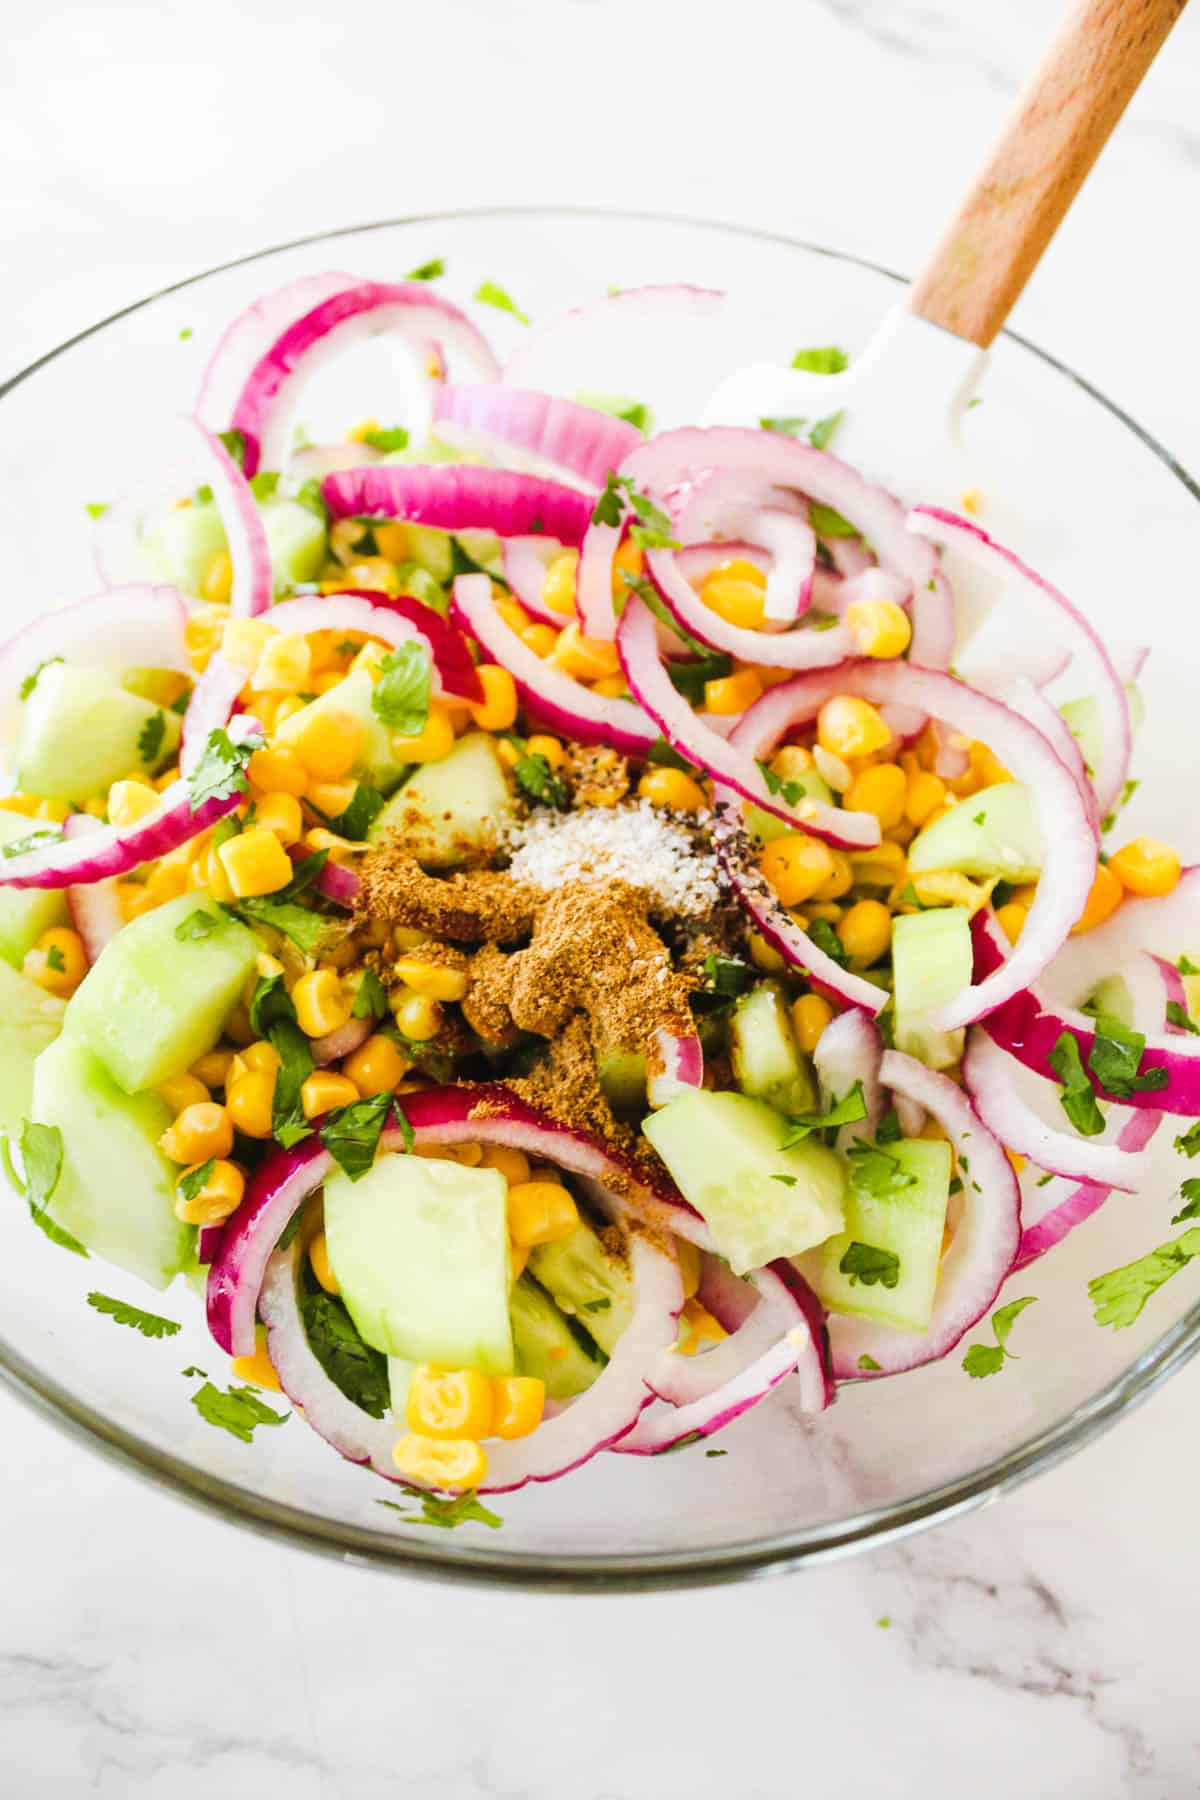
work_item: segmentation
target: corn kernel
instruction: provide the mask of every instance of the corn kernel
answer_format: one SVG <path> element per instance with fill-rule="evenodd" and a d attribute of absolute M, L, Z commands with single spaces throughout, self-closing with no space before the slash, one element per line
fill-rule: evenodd
<path fill-rule="evenodd" d="M 233 1125 L 227 1110 L 216 1102 L 209 1100 L 187 1105 L 159 1140 L 160 1147 L 171 1160 L 184 1164 L 200 1164 L 211 1158 L 227 1158 L 233 1147 Z"/>
<path fill-rule="evenodd" d="M 594 693 L 601 696 L 620 698 L 628 697 L 628 688 L 623 674 L 607 676 L 593 682 L 591 686 Z"/>
<path fill-rule="evenodd" d="M 698 783 L 683 771 L 666 767 L 655 767 L 646 770 L 638 783 L 638 795 L 656 805 L 682 812 L 698 812 L 708 809 L 708 797 Z"/>
<path fill-rule="evenodd" d="M 775 752 L 770 761 L 771 772 L 786 780 L 799 779 L 813 770 L 813 758 L 809 750 L 800 745 L 783 745 Z"/>
<path fill-rule="evenodd" d="M 504 1145 L 489 1144 L 483 1147 L 481 1162 L 483 1166 L 499 1170 L 508 1184 L 517 1185 L 528 1181 L 530 1177 L 530 1165 L 525 1153 Z"/>
<path fill-rule="evenodd" d="M 409 560 L 410 538 L 405 524 L 401 521 L 379 522 L 374 523 L 373 533 L 377 549 L 382 557 L 394 563 L 399 563 Z"/>
<path fill-rule="evenodd" d="M 918 828 L 926 824 L 944 803 L 947 790 L 942 780 L 931 772 L 918 768 L 915 773 L 909 775 L 905 804 L 905 815 L 909 822 Z"/>
<path fill-rule="evenodd" d="M 311 1120 L 325 1113 L 355 1102 L 361 1097 L 359 1089 L 346 1075 L 324 1070 L 318 1070 L 308 1076 L 301 1087 L 301 1104 L 306 1119 Z"/>
<path fill-rule="evenodd" d="M 903 770 L 896 763 L 883 763 L 865 769 L 853 779 L 844 797 L 844 804 L 848 810 L 872 813 L 879 821 L 881 830 L 891 829 L 899 825 L 904 817 L 908 786 Z"/>
<path fill-rule="evenodd" d="M 394 966 L 394 975 L 415 992 L 445 1002 L 460 1002 L 466 993 L 468 977 L 465 970 L 423 962 L 414 958 L 402 958 Z"/>
<path fill-rule="evenodd" d="M 524 1271 L 529 1259 L 529 1248 L 510 1244 L 509 1260 L 510 1274 L 510 1280 L 515 1283 Z"/>
<path fill-rule="evenodd" d="M 818 716 L 818 740 L 821 746 L 831 754 L 842 758 L 861 756 L 886 747 L 892 740 L 892 732 L 874 706 L 854 695 L 836 695 L 823 705 Z"/>
<path fill-rule="evenodd" d="M 146 892 L 156 907 L 168 900 L 177 897 L 188 890 L 188 874 L 186 866 L 179 864 L 169 865 L 161 862 L 148 877 L 145 886 Z"/>
<path fill-rule="evenodd" d="M 306 687 L 312 673 L 312 650 L 306 638 L 298 633 L 282 633 L 273 637 L 266 645 L 259 658 L 252 677 L 252 687 L 257 690 L 283 689 L 292 691 Z"/>
<path fill-rule="evenodd" d="M 473 721 L 480 729 L 498 733 L 510 730 L 517 720 L 518 698 L 515 682 L 508 670 L 497 664 L 483 663 L 477 666 L 476 672 L 484 688 L 484 701 L 470 704 L 468 710 Z"/>
<path fill-rule="evenodd" d="M 245 1178 L 240 1168 L 228 1160 L 215 1160 L 200 1188 L 189 1199 L 182 1196 L 181 1183 L 207 1165 L 207 1158 L 184 1171 L 177 1186 L 174 1210 L 177 1217 L 187 1222 L 203 1226 L 222 1224 L 239 1206 L 244 1193 Z"/>
<path fill-rule="evenodd" d="M 232 595 L 233 572 L 231 559 L 227 551 L 215 553 L 207 565 L 200 583 L 201 597 L 211 604 L 228 604 Z"/>
<path fill-rule="evenodd" d="M 477 1488 L 487 1475 L 487 1457 L 481 1446 L 472 1440 L 438 1440 L 415 1433 L 399 1438 L 393 1448 L 393 1462 L 402 1477 L 438 1489 L 463 1490 Z"/>
<path fill-rule="evenodd" d="M 517 1439 L 530 1435 L 542 1421 L 545 1402 L 545 1382 L 538 1378 L 515 1376 L 495 1378 L 492 1383 L 493 1411 L 492 1434 L 502 1439 Z"/>
<path fill-rule="evenodd" d="M 367 641 L 358 649 L 349 666 L 349 674 L 365 670 L 375 683 L 381 678 L 383 661 L 391 653 L 388 646 L 377 640 Z"/>
<path fill-rule="evenodd" d="M 892 917 L 887 907 L 877 900 L 861 900 L 851 907 L 843 915 L 836 927 L 837 935 L 852 963 L 864 968 L 869 966 L 885 954 L 891 943 L 892 929 Z"/>
<path fill-rule="evenodd" d="M 817 888 L 830 880 L 836 868 L 832 851 L 824 843 L 803 833 L 789 833 L 767 843 L 759 854 L 759 867 L 784 907 L 798 906 L 815 894 Z"/>
<path fill-rule="evenodd" d="M 758 932 L 750 931 L 748 941 L 748 945 L 751 959 L 757 968 L 769 973 L 779 973 L 787 967 L 786 959 Z"/>
<path fill-rule="evenodd" d="M 399 989 L 392 995 L 390 1003 L 397 1029 L 413 1042 L 426 1042 L 436 1037 L 444 1024 L 440 1002 L 427 995 L 418 994 L 410 989 Z"/>
<path fill-rule="evenodd" d="M 327 818 L 338 819 L 351 805 L 358 791 L 358 783 L 352 780 L 335 782 L 320 782 L 311 784 L 305 797 L 311 806 Z"/>
<path fill-rule="evenodd" d="M 113 783 L 108 792 L 107 811 L 109 821 L 112 825 L 122 828 L 131 826 L 157 809 L 160 803 L 160 797 L 155 789 L 141 781 L 129 780 L 120 780 Z"/>
<path fill-rule="evenodd" d="M 326 1233 L 322 1230 L 313 1235 L 308 1247 L 308 1257 L 313 1273 L 319 1284 L 327 1293 L 336 1296 L 340 1293 L 340 1286 L 329 1259 Z"/>
<path fill-rule="evenodd" d="M 1028 916 L 1026 908 L 1014 902 L 1010 902 L 997 909 L 995 916 L 997 922 L 1012 945 L 1018 942 Z"/>
<path fill-rule="evenodd" d="M 281 1064 L 280 1054 L 272 1043 L 262 1038 L 248 1045 L 241 1053 L 241 1058 L 247 1069 L 272 1074 L 278 1071 Z"/>
<path fill-rule="evenodd" d="M 209 1090 L 194 1074 L 185 1072 L 167 1079 L 158 1085 L 155 1091 L 169 1107 L 173 1114 L 178 1115 L 191 1105 L 208 1103 L 211 1098 Z"/>
<path fill-rule="evenodd" d="M 562 743 L 558 738 L 544 734 L 534 734 L 527 739 L 527 753 L 532 756 L 540 756 L 544 758 L 552 770 L 558 769 L 565 760 L 565 753 Z"/>
<path fill-rule="evenodd" d="M 620 671 L 620 660 L 615 644 L 606 640 L 584 636 L 577 621 L 571 620 L 560 633 L 552 659 L 554 664 L 576 680 L 589 682 L 614 676 Z"/>
<path fill-rule="evenodd" d="M 703 605 L 733 626 L 756 631 L 762 627 L 765 610 L 765 587 L 746 580 L 714 574 L 705 581 L 700 591 L 700 598 Z"/>
<path fill-rule="evenodd" d="M 677 1239 L 675 1245 L 685 1300 L 691 1298 L 698 1291 L 701 1275 L 701 1264 L 700 1251 L 696 1245 L 685 1239 Z"/>
<path fill-rule="evenodd" d="M 519 636 L 533 623 L 530 616 L 520 604 L 509 597 L 496 600 L 495 604 L 497 615 L 510 629 Z"/>
<path fill-rule="evenodd" d="M 336 710 L 313 711 L 309 719 L 299 721 L 295 735 L 289 737 L 289 744 L 309 775 L 319 781 L 337 780 L 348 774 L 362 753 L 366 735 L 366 725 L 356 715 Z"/>
<path fill-rule="evenodd" d="M 1111 865 L 1099 864 L 1085 907 L 1079 919 L 1072 928 L 1072 935 L 1078 935 L 1098 927 L 1117 909 L 1124 897 L 1125 889 Z"/>
<path fill-rule="evenodd" d="M 1027 1163 L 1027 1158 L 1023 1154 L 1006 1147 L 1005 1153 L 1015 1173 L 1020 1176 Z"/>
<path fill-rule="evenodd" d="M 346 1024 L 351 1015 L 351 1002 L 337 973 L 327 967 L 306 973 L 298 980 L 292 990 L 291 997 L 301 1030 L 309 1037 L 322 1037 Z"/>
<path fill-rule="evenodd" d="M 838 900 L 850 891 L 855 879 L 855 870 L 849 858 L 842 851 L 830 849 L 833 865 L 832 873 L 813 893 L 812 899 L 822 904 Z"/>
<path fill-rule="evenodd" d="M 255 803 L 254 826 L 259 830 L 273 834 L 283 846 L 298 842 L 304 829 L 300 804 L 296 796 L 283 791 L 277 791 L 266 795 Z"/>
<path fill-rule="evenodd" d="M 69 927 L 55 927 L 43 932 L 32 949 L 27 953 L 23 963 L 23 973 L 46 991 L 58 995 L 70 994 L 78 987 L 88 970 L 87 958 L 80 935 Z"/>
<path fill-rule="evenodd" d="M 278 1392 L 282 1391 L 278 1376 L 271 1362 L 267 1348 L 265 1328 L 259 1327 L 256 1331 L 256 1348 L 252 1355 L 231 1359 L 230 1372 L 238 1380 L 268 1390 Z"/>
<path fill-rule="evenodd" d="M 548 567 L 542 588 L 541 597 L 543 604 L 558 615 L 571 616 L 575 610 L 576 576 L 579 560 L 579 551 L 568 550 L 554 560 Z"/>
<path fill-rule="evenodd" d="M 882 600 L 861 600 L 852 603 L 845 611 L 844 621 L 855 639 L 859 655 L 876 658 L 894 658 L 902 655 L 911 641 L 911 624 L 903 608 L 894 602 Z"/>
<path fill-rule="evenodd" d="M 273 831 L 256 826 L 226 840 L 217 851 L 235 899 L 257 897 L 276 892 L 292 879 L 293 865 L 280 839 Z"/>
<path fill-rule="evenodd" d="M 247 777 L 256 795 L 283 793 L 299 798 L 307 792 L 309 778 L 307 771 L 293 750 L 284 745 L 256 750 L 251 756 L 247 765 Z"/>
<path fill-rule="evenodd" d="M 632 538 L 626 537 L 619 546 L 613 560 L 612 594 L 615 601 L 624 603 L 629 591 L 629 584 L 623 579 L 626 574 L 635 579 L 641 578 L 645 569 L 645 558 L 641 547 L 634 542 Z"/>
<path fill-rule="evenodd" d="M 411 736 L 393 735 L 390 740 L 392 753 L 397 762 L 425 763 L 441 760 L 454 748 L 455 736 L 453 724 L 449 713 L 444 706 L 434 703 L 430 707 L 425 725 L 419 734 Z"/>
<path fill-rule="evenodd" d="M 834 1016 L 833 1009 L 828 1001 L 816 993 L 810 993 L 801 996 L 792 1003 L 790 1013 L 793 1030 L 799 1048 L 805 1055 L 811 1055 L 825 1030 Z"/>
<path fill-rule="evenodd" d="M 1181 861 L 1176 851 L 1158 839 L 1142 836 L 1127 843 L 1110 857 L 1108 867 L 1126 891 L 1139 896 L 1163 896 L 1173 891 L 1181 876 Z"/>
<path fill-rule="evenodd" d="M 507 1214 L 510 1235 L 514 1243 L 527 1247 L 556 1241 L 571 1234 L 579 1222 L 578 1210 L 568 1190 L 559 1183 L 535 1179 L 508 1187 Z"/>
<path fill-rule="evenodd" d="M 964 906 L 972 916 L 988 899 L 995 881 L 979 883 L 973 881 L 959 870 L 933 870 L 911 874 L 910 879 L 918 901 L 927 907 L 948 904 Z"/>
<path fill-rule="evenodd" d="M 743 712 L 759 698 L 763 691 L 761 682 L 752 669 L 743 669 L 729 676 L 707 681 L 704 685 L 704 704 L 707 711 L 723 716 L 729 716 Z"/>
<path fill-rule="evenodd" d="M 226 1092 L 226 1107 L 234 1125 L 244 1135 L 258 1139 L 266 1139 L 272 1135 L 273 1102 L 276 1073 L 253 1069 L 228 1085 Z"/>
<path fill-rule="evenodd" d="M 234 1053 L 226 1049 L 210 1051 L 196 1061 L 191 1067 L 188 1073 L 209 1089 L 223 1087 L 231 1063 L 234 1059 Z"/>
<path fill-rule="evenodd" d="M 537 656 L 543 659 L 551 655 L 557 646 L 559 634 L 551 625 L 534 621 L 519 632 L 520 641 Z"/>
<path fill-rule="evenodd" d="M 368 1098 L 393 1091 L 411 1067 L 410 1059 L 405 1058 L 397 1046 L 391 1039 L 380 1034 L 374 1034 L 343 1061 L 343 1074 L 354 1084 L 358 1096 Z"/>
<path fill-rule="evenodd" d="M 495 746 L 496 755 L 504 767 L 510 770 L 514 769 L 522 759 L 522 753 L 519 746 L 506 739 L 500 739 Z"/>
<path fill-rule="evenodd" d="M 480 1439 L 491 1434 L 494 1415 L 493 1383 L 477 1369 L 446 1370 L 424 1362 L 416 1367 L 409 1386 L 405 1409 L 406 1422 L 412 1432 L 440 1440 Z"/>

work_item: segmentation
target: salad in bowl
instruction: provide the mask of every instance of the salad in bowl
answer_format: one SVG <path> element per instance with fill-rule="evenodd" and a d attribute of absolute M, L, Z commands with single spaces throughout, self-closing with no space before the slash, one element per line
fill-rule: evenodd
<path fill-rule="evenodd" d="M 786 1382 L 795 1405 L 819 1415 L 848 1383 L 883 1381 L 957 1353 L 970 1380 L 1001 1372 L 1026 1294 L 997 1305 L 1004 1283 L 1102 1206 L 1136 1195 L 1157 1130 L 1200 1150 L 1200 879 L 1165 842 L 1122 836 L 1144 650 L 1105 646 L 1083 610 L 963 513 L 901 501 L 837 457 L 837 417 L 661 431 L 638 399 L 541 385 L 541 353 L 598 325 L 719 305 L 697 289 L 631 289 L 534 329 L 505 367 L 427 265 L 400 283 L 317 274 L 272 291 L 229 325 L 148 489 L 95 511 L 101 592 L 36 620 L 0 650 L 0 695 L 13 789 L 0 802 L 0 973 L 5 1171 L 45 1235 L 151 1289 L 194 1288 L 232 1383 L 193 1395 L 203 1417 L 245 1433 L 282 1422 L 273 1389 L 343 1458 L 428 1495 L 496 1494 L 567 1474 L 602 1451 L 649 1457 L 712 1436 Z M 342 439 L 311 443 L 301 427 L 305 385 L 368 336 L 411 357 L 418 399 L 409 418 L 346 419 Z M 1184 1182 L 1178 1236 L 1091 1283 L 1097 1320 L 1123 1327 L 1200 1248 L 1200 1184 Z M 92 1304 L 153 1337 L 171 1323 L 133 1299 L 93 1292 Z M 964 634 L 951 580 L 961 570 L 989 600 L 988 623 Z M 841 366 L 828 345 L 797 353 L 808 368 Z"/>

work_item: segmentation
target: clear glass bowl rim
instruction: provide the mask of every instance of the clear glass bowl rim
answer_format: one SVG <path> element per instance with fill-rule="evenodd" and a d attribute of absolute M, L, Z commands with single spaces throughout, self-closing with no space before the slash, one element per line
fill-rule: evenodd
<path fill-rule="evenodd" d="M 0 1340 L 0 1382 L 35 1412 L 88 1447 L 177 1497 L 274 1539 L 363 1565 L 413 1576 L 535 1590 L 636 1591 L 709 1585 L 831 1561 L 871 1546 L 880 1546 L 983 1505 L 1055 1466 L 1100 1436 L 1200 1352 L 1200 1307 L 1197 1303 L 1120 1377 L 1059 1423 L 1034 1434 L 1016 1449 L 959 1479 L 935 1487 L 901 1505 L 867 1510 L 838 1521 L 702 1552 L 659 1552 L 614 1556 L 513 1556 L 455 1540 L 447 1546 L 329 1521 L 311 1513 L 266 1500 L 203 1472 L 90 1410 Z M 169 285 L 84 328 L 0 384 L 0 400 L 51 362 L 118 321 L 215 276 L 280 254 L 405 225 L 473 220 L 588 218 L 702 228 L 805 252 L 871 272 L 902 288 L 909 278 L 864 257 L 782 233 L 696 215 L 643 210 L 533 204 L 441 210 L 334 228 L 244 254 Z M 1019 333 L 1003 333 L 1075 385 L 1131 432 L 1200 504 L 1200 486 L 1156 439 L 1092 383 Z"/>

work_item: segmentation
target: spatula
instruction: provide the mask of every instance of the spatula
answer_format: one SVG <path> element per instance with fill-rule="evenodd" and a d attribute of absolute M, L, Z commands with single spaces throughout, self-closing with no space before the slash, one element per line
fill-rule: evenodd
<path fill-rule="evenodd" d="M 770 417 L 823 418 L 840 411 L 836 453 L 901 491 L 934 499 L 956 485 L 958 425 L 983 376 L 992 344 L 1098 156 L 1187 0 L 1082 0 L 1060 29 L 929 262 L 845 373 L 825 374 L 761 365 L 745 368 L 721 383 L 704 415 L 706 424 L 754 425 Z"/>

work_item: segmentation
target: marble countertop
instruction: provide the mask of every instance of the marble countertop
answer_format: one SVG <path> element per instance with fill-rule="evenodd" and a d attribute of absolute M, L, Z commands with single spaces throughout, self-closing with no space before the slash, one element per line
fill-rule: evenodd
<path fill-rule="evenodd" d="M 804 1786 L 834 1797 L 1008 1800 L 1012 1794 L 1177 1800 L 1200 1792 L 1193 1640 L 1199 1367 L 1190 1368 L 1110 1437 L 1012 1498 L 901 1546 L 805 1575 L 708 1592 L 638 1597 L 543 1597 L 435 1587 L 303 1556 L 194 1513 L 98 1460 L 0 1393 L 7 1476 L 0 1499 L 0 1791 L 59 1800 L 400 1800 L 708 1800 L 779 1800 Z M 303 0 L 209 0 L 203 8 L 48 0 L 9 27 L 0 140 L 3 233 L 12 274 L 0 294 L 0 373 L 134 297 L 238 253 L 325 227 L 438 207 L 502 201 L 624 203 L 774 226 L 911 269 L 935 234 L 1047 31 L 1044 3 L 971 0 L 742 0 L 735 12 L 706 0 L 445 0 L 423 8 L 371 0 L 338 10 Z M 1200 464 L 1194 336 L 1200 280 L 1194 225 L 1200 181 L 1200 16 L 1186 16 L 1017 312 L 1016 327 L 1099 384 L 1193 468 Z"/>

